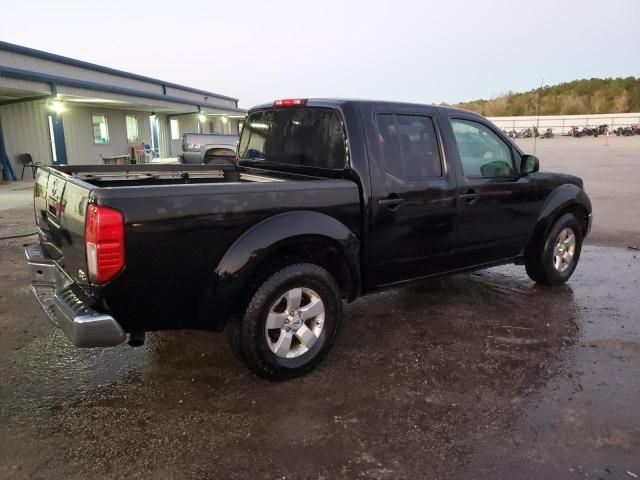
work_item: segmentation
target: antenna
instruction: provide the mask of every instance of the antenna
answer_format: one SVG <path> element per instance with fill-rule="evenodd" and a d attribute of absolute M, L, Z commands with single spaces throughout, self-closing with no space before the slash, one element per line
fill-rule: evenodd
<path fill-rule="evenodd" d="M 538 92 L 537 118 L 536 123 L 536 130 L 539 135 L 539 123 L 541 107 L 541 95 L 544 82 L 544 79 L 542 75 L 541 79 L 541 83 L 540 88 Z M 537 137 L 533 131 L 534 135 L 534 142 L 533 153 L 535 156 L 537 141 Z"/>

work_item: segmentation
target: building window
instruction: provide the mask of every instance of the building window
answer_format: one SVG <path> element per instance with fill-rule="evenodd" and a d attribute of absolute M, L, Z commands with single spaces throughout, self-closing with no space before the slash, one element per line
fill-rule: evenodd
<path fill-rule="evenodd" d="M 107 118 L 105 114 L 92 114 L 92 120 L 94 140 L 94 144 L 105 144 L 109 143 L 108 127 L 107 122 Z"/>
<path fill-rule="evenodd" d="M 139 136 L 138 121 L 137 116 L 133 115 L 126 115 L 126 125 L 127 139 L 128 143 L 139 143 Z"/>
<path fill-rule="evenodd" d="M 179 123 L 177 119 L 176 119 L 170 119 L 170 123 L 171 137 L 172 140 L 180 140 Z"/>

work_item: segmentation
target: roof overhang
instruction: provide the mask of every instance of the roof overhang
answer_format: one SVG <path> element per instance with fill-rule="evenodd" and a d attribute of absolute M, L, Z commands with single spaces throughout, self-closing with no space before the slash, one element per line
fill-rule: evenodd
<path fill-rule="evenodd" d="M 153 78 L 107 67 L 59 55 L 6 42 L 0 41 L 0 64 L 15 67 L 29 65 L 33 67 L 27 69 L 44 73 L 58 66 L 64 66 L 66 72 L 83 75 L 86 79 L 88 77 L 108 79 L 100 83 L 113 83 L 123 79 L 128 80 L 142 87 L 154 86 L 167 91 L 182 92 L 196 94 L 204 97 L 230 101 L 237 103 L 238 99 L 236 98 L 160 80 Z M 75 75 L 64 75 L 71 78 Z"/>
<path fill-rule="evenodd" d="M 212 111 L 217 113 L 244 114 L 245 110 L 236 107 L 210 103 L 205 101 L 194 101 L 190 99 L 161 93 L 156 93 L 123 87 L 103 84 L 13 68 L 0 65 L 0 105 L 20 101 L 36 100 L 48 95 L 59 100 L 88 105 L 101 105 L 105 107 L 172 113 Z"/>

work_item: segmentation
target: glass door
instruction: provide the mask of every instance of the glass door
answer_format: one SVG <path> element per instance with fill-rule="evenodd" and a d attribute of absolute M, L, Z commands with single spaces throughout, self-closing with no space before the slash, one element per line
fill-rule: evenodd
<path fill-rule="evenodd" d="M 158 158 L 160 156 L 159 145 L 158 121 L 157 115 L 150 115 L 149 118 L 150 122 L 151 134 L 151 146 L 154 158 Z"/>
<path fill-rule="evenodd" d="M 47 115 L 50 145 L 52 158 L 52 163 L 55 165 L 63 165 L 67 164 L 66 146 L 65 144 L 63 120 L 61 116 L 57 114 L 51 113 Z"/>

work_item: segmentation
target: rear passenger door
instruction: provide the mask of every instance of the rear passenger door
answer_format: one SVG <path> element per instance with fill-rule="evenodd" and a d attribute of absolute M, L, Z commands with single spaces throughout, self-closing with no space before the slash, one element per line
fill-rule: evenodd
<path fill-rule="evenodd" d="M 373 201 L 371 206 L 372 222 L 369 263 L 372 267 L 372 276 L 377 286 L 403 281 L 436 273 L 446 270 L 453 246 L 456 215 L 455 188 L 455 175 L 447 168 L 436 120 L 430 108 L 419 109 L 404 107 L 390 108 L 374 109 L 368 112 L 365 124 L 371 169 Z"/>

